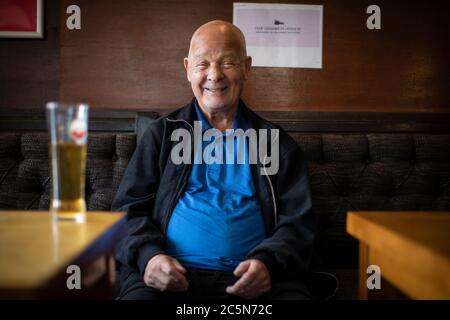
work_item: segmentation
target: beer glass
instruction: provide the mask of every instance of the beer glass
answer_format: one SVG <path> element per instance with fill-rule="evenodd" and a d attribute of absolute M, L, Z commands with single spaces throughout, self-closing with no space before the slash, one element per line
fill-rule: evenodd
<path fill-rule="evenodd" d="M 50 209 L 55 220 L 72 220 L 78 222 L 84 222 L 86 218 L 85 184 L 86 147 L 88 131 L 88 115 L 89 105 L 81 103 L 66 103 L 50 102 L 46 104 L 47 114 L 47 123 L 50 136 L 49 147 L 49 155 L 52 185 L 50 204 Z"/>

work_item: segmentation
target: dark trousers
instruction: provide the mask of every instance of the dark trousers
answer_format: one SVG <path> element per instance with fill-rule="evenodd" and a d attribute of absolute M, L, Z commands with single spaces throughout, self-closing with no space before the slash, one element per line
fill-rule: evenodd
<path fill-rule="evenodd" d="M 189 287 L 187 291 L 183 292 L 162 292 L 157 289 L 146 286 L 139 274 L 135 273 L 131 274 L 123 284 L 119 299 L 128 300 L 199 300 L 197 299 L 206 300 L 235 301 L 243 300 L 242 298 L 232 295 L 227 294 L 225 290 L 226 287 L 234 284 L 239 278 L 234 276 L 232 272 L 225 272 L 213 270 L 195 269 L 187 269 L 187 279 L 189 283 Z M 304 283 L 298 280 L 287 280 L 282 280 L 272 281 L 272 289 L 258 298 L 258 300 L 304 300 L 311 299 L 312 297 Z"/>

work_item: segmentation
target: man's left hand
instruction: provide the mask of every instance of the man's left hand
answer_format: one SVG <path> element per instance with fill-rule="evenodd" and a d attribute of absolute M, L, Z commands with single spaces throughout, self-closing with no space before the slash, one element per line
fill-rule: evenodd
<path fill-rule="evenodd" d="M 246 299 L 252 299 L 257 297 L 270 290 L 271 288 L 271 281 L 269 273 L 264 263 L 256 259 L 249 259 L 240 263 L 236 268 L 233 273 L 240 278 L 233 286 L 228 286 L 225 291 L 229 294 L 233 294 L 242 297 Z"/>

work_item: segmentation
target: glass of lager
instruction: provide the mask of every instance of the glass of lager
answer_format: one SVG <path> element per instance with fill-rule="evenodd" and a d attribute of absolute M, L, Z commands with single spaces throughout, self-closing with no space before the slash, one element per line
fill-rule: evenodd
<path fill-rule="evenodd" d="M 47 123 L 50 136 L 49 147 L 49 155 L 52 185 L 52 190 L 50 202 L 50 210 L 55 220 L 70 220 L 83 223 L 86 219 L 85 186 L 86 147 L 88 132 L 88 115 L 89 105 L 81 103 L 66 103 L 50 102 L 46 104 L 47 114 Z"/>

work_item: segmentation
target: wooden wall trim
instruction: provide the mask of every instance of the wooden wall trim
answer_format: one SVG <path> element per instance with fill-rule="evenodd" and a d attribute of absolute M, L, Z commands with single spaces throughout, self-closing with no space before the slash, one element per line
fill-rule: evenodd
<path fill-rule="evenodd" d="M 137 113 L 136 111 L 104 109 L 91 109 L 89 116 L 89 131 L 100 132 L 104 131 L 125 132 L 134 132 L 136 123 Z M 47 130 L 45 110 L 39 109 L 40 110 L 33 109 L 29 110 L 0 110 L 0 131 L 43 131 Z M 159 114 L 152 112 L 148 112 L 149 117 L 156 118 Z"/>
<path fill-rule="evenodd" d="M 286 130 L 292 132 L 309 133 L 365 133 L 369 132 L 378 133 L 450 133 L 450 113 L 365 113 L 331 112 L 260 111 L 256 113 L 262 117 L 280 125 Z M 161 115 L 169 114 L 170 110 L 155 109 L 137 110 L 97 109 L 91 109 L 89 131 L 105 131 L 134 132 L 139 122 L 144 124 L 150 119 L 154 119 Z M 18 110 L 0 110 L 0 131 L 20 130 L 27 131 L 35 130 L 39 131 L 46 130 L 45 111 L 33 109 L 28 111 Z"/>
<path fill-rule="evenodd" d="M 427 113 L 365 113 L 358 112 L 356 113 L 342 112 L 283 112 L 263 111 L 257 113 L 263 117 L 279 124 L 287 131 L 304 132 L 353 132 L 408 133 L 417 133 L 421 132 L 434 133 L 450 133 L 450 114 L 444 113 L 437 113 L 433 114 Z"/>
<path fill-rule="evenodd" d="M 276 111 L 367 112 L 449 112 L 450 93 L 448 89 L 450 45 L 450 20 L 448 16 L 448 0 L 425 1 L 389 0 L 375 1 L 382 10 L 382 30 L 369 30 L 366 26 L 368 1 L 349 0 L 345 1 L 326 0 L 320 1 L 289 0 L 284 2 L 295 4 L 320 4 L 324 5 L 323 26 L 323 69 L 297 68 L 253 67 L 242 93 L 243 100 L 255 109 Z M 125 106 L 133 109 L 159 106 L 171 109 L 192 99 L 192 92 L 183 67 L 183 58 L 187 55 L 192 34 L 201 24 L 214 19 L 232 20 L 233 6 L 230 0 L 114 1 L 106 0 L 82 1 L 82 30 L 75 31 L 65 28 L 67 16 L 65 9 L 75 1 L 62 0 L 60 7 L 60 101 L 87 101 L 93 106 L 106 106 L 119 109 Z M 15 92 L 23 88 L 18 86 Z"/>
<path fill-rule="evenodd" d="M 265 119 L 278 124 L 286 131 L 308 133 L 360 133 L 364 132 L 383 133 L 418 133 L 422 132 L 431 133 L 450 133 L 450 113 L 389 113 L 367 112 L 316 112 L 294 111 L 256 111 L 256 113 Z M 170 113 L 173 110 L 155 109 L 153 111 L 163 115 Z M 137 112 L 138 117 L 147 117 L 146 112 Z M 150 112 L 149 117 L 153 116 Z"/>

